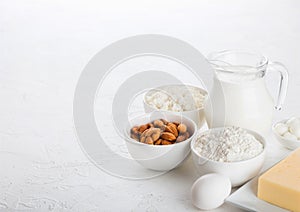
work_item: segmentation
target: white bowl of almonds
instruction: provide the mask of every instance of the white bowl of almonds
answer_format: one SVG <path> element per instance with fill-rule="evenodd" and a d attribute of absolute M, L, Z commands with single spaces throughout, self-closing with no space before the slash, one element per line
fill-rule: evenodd
<path fill-rule="evenodd" d="M 194 135 L 197 129 L 196 124 L 190 119 L 186 117 L 172 114 L 167 112 L 154 112 L 132 119 L 130 123 L 125 129 L 126 144 L 129 152 L 133 159 L 134 159 L 143 166 L 148 169 L 159 171 L 167 171 L 175 168 L 180 165 L 190 152 L 190 142 Z"/>
<path fill-rule="evenodd" d="M 207 92 L 200 88 L 194 86 L 181 84 L 166 85 L 155 88 L 148 91 L 144 96 L 144 108 L 146 113 L 157 111 L 166 111 L 171 112 L 177 115 L 183 115 L 193 120 L 197 124 L 198 128 L 201 128 L 205 122 L 205 118 L 204 109 L 203 105 L 205 100 L 207 97 Z"/>

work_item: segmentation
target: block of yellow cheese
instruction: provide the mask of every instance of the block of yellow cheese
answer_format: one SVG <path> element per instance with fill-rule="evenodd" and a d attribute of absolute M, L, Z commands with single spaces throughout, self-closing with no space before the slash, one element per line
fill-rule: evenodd
<path fill-rule="evenodd" d="M 257 196 L 261 199 L 270 203 L 289 210 L 297 212 L 300 212 L 300 147 L 286 158 L 274 166 L 258 178 L 258 191 Z"/>

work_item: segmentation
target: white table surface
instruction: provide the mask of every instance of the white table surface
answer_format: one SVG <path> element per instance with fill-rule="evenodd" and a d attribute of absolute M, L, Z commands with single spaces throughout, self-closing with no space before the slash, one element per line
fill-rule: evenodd
<path fill-rule="evenodd" d="M 50 211 L 190 211 L 197 210 L 191 205 L 189 190 L 192 184 L 198 178 L 189 159 L 179 168 L 159 177 L 148 180 L 126 180 L 111 176 L 97 168 L 88 160 L 79 147 L 74 131 L 72 117 L 72 102 L 76 83 L 83 68 L 92 56 L 104 47 L 114 41 L 137 34 L 157 33 L 173 36 L 188 42 L 198 49 L 205 55 L 212 51 L 236 48 L 255 50 L 263 53 L 271 59 L 283 62 L 290 69 L 290 84 L 285 106 L 282 111 L 275 114 L 274 121 L 293 116 L 299 116 L 300 66 L 300 2 L 296 0 L 282 1 L 223 1 L 219 0 L 207 1 L 190 0 L 186 1 L 108 1 L 76 1 L 1 0 L 0 5 L 0 94 L 1 98 L 0 109 L 0 209 Z M 99 98 L 104 104 L 96 111 L 107 113 L 101 117 L 103 121 L 110 119 L 109 110 L 114 91 L 110 83 L 121 83 L 125 76 L 115 72 Z M 129 64 L 122 66 L 130 72 L 133 68 L 142 69 L 146 63 L 149 68 L 164 69 L 165 62 L 153 59 L 151 63 L 136 61 L 139 65 Z M 278 155 L 286 151 L 277 144 L 273 135 L 266 138 L 274 147 L 269 150 L 269 162 L 278 160 Z M 226 204 L 214 211 L 241 211 Z M 276 94 L 276 79 L 269 83 L 271 93 Z M 194 84 L 198 83 L 187 73 L 183 81 Z M 179 68 L 172 64 L 168 64 L 166 69 L 179 72 Z M 113 132 L 108 137 L 116 142 L 119 138 Z M 132 111 L 141 110 L 141 105 L 137 104 L 133 106 Z M 106 125 L 102 129 L 113 129 Z"/>

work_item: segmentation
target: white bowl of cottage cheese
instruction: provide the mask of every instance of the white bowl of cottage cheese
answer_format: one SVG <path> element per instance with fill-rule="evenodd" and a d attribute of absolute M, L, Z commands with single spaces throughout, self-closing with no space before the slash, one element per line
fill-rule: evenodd
<path fill-rule="evenodd" d="M 266 157 L 266 143 L 263 137 L 256 132 L 241 128 L 232 126 L 230 127 L 214 128 L 197 134 L 193 139 L 191 143 L 192 155 L 195 167 L 201 176 L 210 173 L 217 173 L 229 177 L 230 180 L 233 187 L 241 185 L 255 176 L 260 172 Z"/>
<path fill-rule="evenodd" d="M 148 113 L 159 110 L 160 111 L 166 111 L 171 112 L 177 115 L 182 115 L 187 117 L 193 120 L 197 124 L 198 128 L 202 127 L 205 121 L 205 117 L 203 105 L 205 100 L 207 97 L 207 92 L 200 88 L 189 85 L 179 84 L 177 85 L 168 85 L 162 86 L 149 90 L 144 96 L 144 109 L 146 113 Z"/>

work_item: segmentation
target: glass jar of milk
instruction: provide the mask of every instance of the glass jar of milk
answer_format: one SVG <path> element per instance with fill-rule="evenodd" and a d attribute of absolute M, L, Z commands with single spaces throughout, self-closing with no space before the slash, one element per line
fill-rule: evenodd
<path fill-rule="evenodd" d="M 213 85 L 208 98 L 205 104 L 205 113 L 207 121 L 209 127 L 238 126 L 252 130 L 264 134 L 271 128 L 274 105 L 277 110 L 280 110 L 286 96 L 288 81 L 288 73 L 286 68 L 281 63 L 275 62 L 269 62 L 266 57 L 254 53 L 238 50 L 228 50 L 210 54 L 208 58 L 214 69 L 214 78 Z M 264 77 L 267 72 L 276 70 L 280 74 L 279 91 L 276 105 L 274 102 L 266 86 Z"/>

